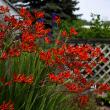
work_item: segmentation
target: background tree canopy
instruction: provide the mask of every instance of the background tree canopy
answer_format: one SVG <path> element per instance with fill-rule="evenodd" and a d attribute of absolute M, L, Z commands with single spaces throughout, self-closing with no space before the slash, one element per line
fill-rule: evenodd
<path fill-rule="evenodd" d="M 13 3 L 16 3 L 20 1 L 20 2 L 22 1 L 24 3 L 29 3 L 28 7 L 29 6 L 30 8 L 28 9 L 32 12 L 33 9 L 41 10 L 45 12 L 46 13 L 46 17 L 47 19 L 51 18 L 52 13 L 54 12 L 62 18 L 60 19 L 67 19 L 69 18 L 74 19 L 72 18 L 77 19 L 79 15 L 74 14 L 75 11 L 79 10 L 79 6 L 78 8 L 77 5 L 79 2 L 76 0 L 9 0 Z"/>

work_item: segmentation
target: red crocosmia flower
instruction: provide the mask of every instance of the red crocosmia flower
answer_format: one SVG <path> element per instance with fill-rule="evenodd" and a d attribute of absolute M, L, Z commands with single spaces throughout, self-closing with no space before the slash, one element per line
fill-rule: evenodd
<path fill-rule="evenodd" d="M 10 24 L 11 25 L 7 25 L 8 29 L 12 28 L 13 26 L 15 28 L 19 26 L 19 22 L 16 20 L 15 16 L 7 16 L 7 14 L 4 18 L 5 23 L 6 22 L 9 22 Z"/>
<path fill-rule="evenodd" d="M 10 17 L 9 16 L 5 16 L 4 19 L 5 22 L 10 22 Z"/>
<path fill-rule="evenodd" d="M 68 77 L 69 79 L 71 75 L 70 71 L 66 71 L 64 74 L 64 78 L 68 79 Z"/>
<path fill-rule="evenodd" d="M 21 51 L 19 49 L 15 51 L 15 56 L 17 57 L 21 55 Z"/>
<path fill-rule="evenodd" d="M 60 60 L 60 61 L 62 64 L 66 64 L 67 63 L 65 57 L 62 57 Z"/>
<path fill-rule="evenodd" d="M 51 67 L 55 64 L 55 61 L 52 59 L 51 59 L 47 62 L 46 63 L 47 65 Z"/>
<path fill-rule="evenodd" d="M 91 68 L 86 68 L 86 70 L 84 70 L 88 73 L 87 74 L 93 75 L 93 72 Z"/>
<path fill-rule="evenodd" d="M 8 57 L 7 53 L 5 51 L 3 52 L 2 53 L 0 58 L 4 60 L 6 60 Z"/>
<path fill-rule="evenodd" d="M 13 105 L 12 101 L 8 101 L 6 104 L 5 100 L 0 106 L 0 110 L 14 110 L 14 103 Z"/>
<path fill-rule="evenodd" d="M 21 9 L 20 7 L 20 16 L 26 16 L 27 11 L 26 8 L 22 7 Z"/>
<path fill-rule="evenodd" d="M 44 12 L 42 11 L 35 11 L 34 14 L 36 18 L 44 18 Z"/>
<path fill-rule="evenodd" d="M 36 22 L 35 26 L 36 32 L 36 38 L 40 38 L 46 35 L 44 34 L 47 34 L 47 30 L 45 30 L 44 26 L 44 22 Z"/>
<path fill-rule="evenodd" d="M 52 73 L 51 73 L 47 76 L 49 76 L 49 78 L 52 82 L 59 83 L 60 84 L 64 82 L 63 75 L 61 72 L 59 75 L 55 75 Z"/>
<path fill-rule="evenodd" d="M 52 57 L 50 52 L 49 51 L 45 53 L 46 52 L 41 51 L 40 54 L 40 59 L 45 61 L 49 61 Z"/>
<path fill-rule="evenodd" d="M 46 43 L 49 44 L 51 43 L 50 39 L 47 37 L 44 38 Z"/>
<path fill-rule="evenodd" d="M 61 44 L 61 41 L 57 39 L 56 38 L 55 42 L 57 45 Z"/>
<path fill-rule="evenodd" d="M 78 68 L 74 68 L 73 72 L 76 74 L 80 74 L 80 70 Z"/>
<path fill-rule="evenodd" d="M 23 83 L 32 84 L 33 82 L 33 76 L 31 75 L 27 76 L 23 74 L 16 74 L 15 72 L 13 79 L 13 81 L 19 83 Z"/>
<path fill-rule="evenodd" d="M 4 32 L 0 32 L 0 40 L 4 38 L 4 34 L 6 34 Z"/>
<path fill-rule="evenodd" d="M 102 60 L 100 61 L 106 63 L 108 60 L 108 58 L 103 57 L 99 60 Z"/>
<path fill-rule="evenodd" d="M 98 47 L 96 47 L 95 50 L 97 53 L 101 53 L 101 49 Z"/>
<path fill-rule="evenodd" d="M 36 28 L 35 26 L 37 32 L 38 32 L 44 29 L 44 22 L 36 22 L 36 26 L 35 24 Z"/>
<path fill-rule="evenodd" d="M 54 79 L 55 77 L 56 76 L 52 73 L 51 73 L 48 75 L 50 79 Z"/>
<path fill-rule="evenodd" d="M 26 26 L 31 26 L 32 24 L 32 20 L 28 19 L 27 19 L 23 21 L 23 25 Z"/>
<path fill-rule="evenodd" d="M 22 42 L 20 46 L 22 51 L 29 52 L 36 52 L 36 48 L 37 48 L 35 43 L 24 43 Z"/>
<path fill-rule="evenodd" d="M 32 23 L 35 19 L 31 14 L 29 11 L 27 11 L 25 16 L 24 16 L 26 20 L 30 20 Z"/>
<path fill-rule="evenodd" d="M 19 49 L 13 48 L 14 49 L 10 49 L 9 52 L 8 52 L 10 57 L 16 57 L 20 56 L 21 53 Z"/>
<path fill-rule="evenodd" d="M 72 83 L 67 83 L 66 85 L 65 83 L 65 87 L 71 92 L 73 92 L 77 93 L 79 91 L 78 87 L 79 88 L 76 84 Z"/>
<path fill-rule="evenodd" d="M 14 82 L 23 83 L 25 82 L 26 78 L 24 74 L 14 74 L 14 79 L 13 77 Z"/>
<path fill-rule="evenodd" d="M 75 30 L 74 35 L 78 35 L 78 31 L 77 33 Z"/>
<path fill-rule="evenodd" d="M 50 79 L 53 81 L 57 81 L 59 79 L 52 73 L 51 73 L 47 76 L 49 76 L 49 80 Z"/>
<path fill-rule="evenodd" d="M 68 35 L 66 30 L 63 30 L 61 34 L 62 37 L 67 37 Z"/>
<path fill-rule="evenodd" d="M 86 95 L 82 95 L 84 96 L 80 96 L 79 99 L 80 105 L 83 106 L 87 104 L 89 100 L 89 97 Z"/>
<path fill-rule="evenodd" d="M 4 33 L 7 28 L 7 25 L 5 24 L 0 23 L 0 24 L 1 29 L 0 27 L 2 33 L 2 30 Z"/>
<path fill-rule="evenodd" d="M 9 8 L 6 6 L 0 6 L 0 13 L 4 13 L 9 12 Z"/>
<path fill-rule="evenodd" d="M 10 86 L 12 83 L 12 81 L 7 81 L 9 82 L 5 82 L 4 85 L 6 86 Z"/>
<path fill-rule="evenodd" d="M 25 82 L 25 83 L 32 84 L 34 79 L 35 78 L 31 75 L 29 76 L 27 76 Z"/>
<path fill-rule="evenodd" d="M 17 22 L 17 20 L 14 15 L 10 17 L 10 21 L 13 26 L 16 26 Z"/>
<path fill-rule="evenodd" d="M 12 57 L 16 56 L 15 55 L 14 50 L 12 49 L 9 50 L 9 55 Z"/>
<path fill-rule="evenodd" d="M 58 48 L 58 53 L 56 54 L 60 55 L 64 55 L 65 51 L 65 49 L 61 48 L 59 50 Z"/>
<path fill-rule="evenodd" d="M 22 42 L 25 43 L 31 43 L 29 42 L 33 43 L 35 40 L 35 39 L 34 35 L 31 34 L 27 32 L 23 33 L 21 37 L 22 37 Z"/>
<path fill-rule="evenodd" d="M 61 21 L 60 16 L 55 16 L 55 18 L 54 18 L 57 24 L 60 25 Z"/>
<path fill-rule="evenodd" d="M 98 84 L 97 86 L 99 86 L 97 88 L 94 92 L 98 94 L 102 94 L 103 92 L 110 91 L 110 85 L 106 83 L 102 84 Z"/>
<path fill-rule="evenodd" d="M 86 78 L 81 78 L 81 80 L 80 80 L 82 84 L 86 84 L 87 82 Z"/>
<path fill-rule="evenodd" d="M 45 29 L 45 35 L 46 35 L 52 31 L 48 28 L 49 29 Z"/>
<path fill-rule="evenodd" d="M 44 37 L 44 34 L 42 33 L 45 33 L 45 30 L 40 30 L 40 31 L 36 33 L 36 38 L 40 38 Z"/>
<path fill-rule="evenodd" d="M 35 43 L 30 43 L 29 45 L 28 43 L 27 52 L 36 52 L 36 48 L 37 48 Z"/>
<path fill-rule="evenodd" d="M 92 63 L 91 61 L 91 66 L 95 67 L 96 66 L 96 62 L 94 60 Z"/>
<path fill-rule="evenodd" d="M 77 33 L 74 27 L 71 27 L 70 30 L 70 36 L 73 35 L 77 35 L 78 33 L 78 31 Z"/>

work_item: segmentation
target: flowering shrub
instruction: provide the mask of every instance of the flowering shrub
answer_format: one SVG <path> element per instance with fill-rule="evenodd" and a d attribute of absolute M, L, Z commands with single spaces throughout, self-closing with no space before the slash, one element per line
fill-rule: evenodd
<path fill-rule="evenodd" d="M 50 48 L 52 49 L 45 52 L 40 52 L 40 58 L 45 61 L 45 62 L 47 65 L 52 67 L 55 68 L 61 72 L 54 72 L 49 74 L 49 80 L 53 82 L 61 85 L 64 86 L 67 91 L 70 91 L 70 93 L 75 93 L 79 96 L 77 97 L 81 97 L 80 100 L 81 104 L 83 102 L 82 106 L 83 105 L 87 103 L 89 98 L 86 97 L 88 97 L 88 93 L 85 95 L 82 94 L 86 92 L 86 91 L 91 89 L 91 86 L 94 86 L 94 82 L 93 80 L 87 81 L 86 77 L 85 79 L 84 76 L 86 74 L 88 74 L 92 76 L 95 74 L 92 72 L 92 68 L 98 63 L 102 62 L 106 62 L 107 61 L 106 57 L 105 59 L 99 48 L 93 48 L 92 46 L 88 45 L 76 46 L 63 44 L 60 48 Z M 106 84 L 98 84 L 98 87 L 92 92 L 97 93 L 101 93 L 104 91 L 108 91 L 110 88 L 110 86 Z M 97 56 L 97 62 L 92 60 L 94 58 L 96 58 Z M 83 100 L 83 97 L 87 99 L 84 100 L 86 101 L 81 101 L 81 99 Z M 82 74 L 81 71 L 83 68 L 84 72 Z"/>
<path fill-rule="evenodd" d="M 73 36 L 75 36 L 78 34 L 74 27 L 71 27 L 68 33 L 64 28 L 58 32 L 58 37 L 55 39 L 50 38 L 49 34 L 51 31 L 51 29 L 45 27 L 45 23 L 43 21 L 39 21 L 40 17 L 44 19 L 44 13 L 42 12 L 35 11 L 35 18 L 25 9 L 23 7 L 20 11 L 20 15 L 23 17 L 23 20 L 18 20 L 13 16 L 4 16 L 4 20 L 7 24 L 0 23 L 0 43 L 1 41 L 0 50 L 0 90 L 0 98 L 1 96 L 0 103 L 1 103 L 0 108 L 2 110 L 12 110 L 16 109 L 30 110 L 34 110 L 37 108 L 40 110 L 52 110 L 57 109 L 59 103 L 66 99 L 63 93 L 68 92 L 71 94 L 75 93 L 77 100 L 81 106 L 86 105 L 89 100 L 89 92 L 95 93 L 93 94 L 105 92 L 110 90 L 110 86 L 107 84 L 97 84 L 96 83 L 97 87 L 91 91 L 88 92 L 94 84 L 94 80 L 89 81 L 83 76 L 86 74 L 93 76 L 92 68 L 98 63 L 102 62 L 106 62 L 107 60 L 103 55 L 100 48 L 95 48 L 90 45 L 79 45 L 81 46 L 68 44 L 67 45 L 66 41 Z M 61 21 L 57 15 L 54 20 L 60 27 Z M 0 12 L 8 12 L 7 8 L 0 7 Z M 36 18 L 38 20 L 34 25 L 33 23 Z M 97 58 L 97 62 L 92 60 L 93 58 Z M 16 36 L 18 31 L 20 36 Z M 80 71 L 84 70 L 83 73 Z M 58 92 L 58 94 L 55 93 Z"/>

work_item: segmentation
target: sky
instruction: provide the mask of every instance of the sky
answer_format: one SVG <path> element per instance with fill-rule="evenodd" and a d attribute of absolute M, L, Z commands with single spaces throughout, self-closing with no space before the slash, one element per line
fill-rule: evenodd
<path fill-rule="evenodd" d="M 80 3 L 76 6 L 81 8 L 80 9 L 80 10 L 75 13 L 79 13 L 84 15 L 80 18 L 85 19 L 89 21 L 91 20 L 91 16 L 90 18 L 91 13 L 98 14 L 102 15 L 101 16 L 101 20 L 106 20 L 104 21 L 109 20 L 110 20 L 110 0 L 78 0 L 79 2 Z"/>

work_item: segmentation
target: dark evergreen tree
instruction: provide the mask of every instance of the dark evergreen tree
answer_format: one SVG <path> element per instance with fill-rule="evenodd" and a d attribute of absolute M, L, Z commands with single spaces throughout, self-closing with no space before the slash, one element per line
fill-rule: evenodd
<path fill-rule="evenodd" d="M 33 14 L 33 9 L 39 10 L 40 11 L 44 11 L 45 13 L 46 22 L 47 24 L 51 24 L 52 18 L 52 16 L 57 15 L 61 17 L 61 19 L 69 19 L 69 20 L 73 19 L 77 19 L 79 15 L 74 14 L 75 10 L 76 11 L 80 9 L 76 7 L 79 2 L 76 0 L 19 0 L 17 1 L 22 1 L 24 3 L 29 2 L 30 4 L 29 3 L 30 8 L 29 9 L 32 14 Z"/>
<path fill-rule="evenodd" d="M 46 11 L 44 12 L 47 13 L 47 18 L 54 12 L 59 15 L 62 19 L 73 18 L 77 18 L 79 15 L 74 14 L 74 12 L 80 9 L 76 7 L 79 2 L 76 0 L 19 0 L 17 1 L 22 1 L 23 3 L 30 2 L 29 7 L 30 5 L 30 10 L 32 11 L 34 9 Z"/>
<path fill-rule="evenodd" d="M 62 0 L 60 4 L 60 7 L 62 7 L 63 11 L 64 12 L 70 16 L 72 18 L 76 19 L 79 18 L 77 17 L 81 15 L 78 15 L 74 14 L 75 11 L 79 10 L 79 7 L 76 7 L 79 2 L 76 0 Z"/>

